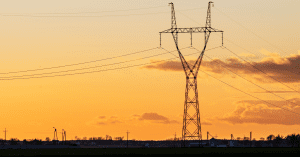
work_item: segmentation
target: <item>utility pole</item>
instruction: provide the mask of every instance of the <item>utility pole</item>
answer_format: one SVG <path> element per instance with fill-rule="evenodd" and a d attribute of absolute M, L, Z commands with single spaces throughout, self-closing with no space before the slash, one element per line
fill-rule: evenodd
<path fill-rule="evenodd" d="M 174 140 L 176 140 L 176 131 L 175 134 Z"/>
<path fill-rule="evenodd" d="M 207 139 L 207 141 L 209 137 L 208 136 L 209 136 L 209 132 L 207 132 Z"/>
<path fill-rule="evenodd" d="M 174 140 L 174 148 L 176 145 L 176 131 L 175 133 L 174 137 L 175 135 Z"/>
<path fill-rule="evenodd" d="M 64 140 L 64 129 L 62 129 L 62 143 Z"/>
<path fill-rule="evenodd" d="M 127 129 L 127 131 L 127 149 L 128 147 L 128 135 L 129 133 Z"/>
<path fill-rule="evenodd" d="M 250 146 L 251 148 L 253 144 L 252 141 L 252 130 L 250 133 Z"/>
<path fill-rule="evenodd" d="M 171 28 L 160 32 L 160 37 L 162 33 L 171 33 L 173 37 L 176 46 L 186 77 L 186 81 L 185 100 L 184 105 L 183 126 L 182 131 L 183 145 L 185 148 L 186 140 L 199 140 L 199 143 L 202 139 L 201 126 L 200 119 L 199 104 L 198 97 L 197 80 L 197 76 L 201 63 L 210 35 L 210 33 L 214 32 L 218 32 L 223 33 L 223 31 L 215 29 L 211 27 L 211 4 L 214 3 L 210 1 L 208 4 L 206 23 L 205 27 L 177 28 L 174 5 L 173 3 L 169 3 L 171 6 Z M 178 33 L 191 33 L 189 34 L 196 33 L 204 33 L 204 47 L 200 55 L 196 61 L 194 65 L 189 65 L 182 54 L 179 49 L 178 42 Z M 191 39 L 192 40 L 192 35 Z M 160 41 L 161 43 L 161 38 Z"/>
<path fill-rule="evenodd" d="M 245 142 L 245 136 L 244 134 L 243 145 L 244 146 L 246 145 L 244 144 Z"/>
<path fill-rule="evenodd" d="M 6 133 L 7 131 L 5 127 L 5 131 L 2 132 L 5 132 L 5 142 L 6 140 Z"/>

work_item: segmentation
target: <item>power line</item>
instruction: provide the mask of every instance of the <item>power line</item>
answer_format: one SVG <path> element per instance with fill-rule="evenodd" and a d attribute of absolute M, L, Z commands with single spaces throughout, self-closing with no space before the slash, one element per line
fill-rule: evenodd
<path fill-rule="evenodd" d="M 202 70 L 199 69 L 199 70 L 208 75 L 227 85 L 235 89 L 248 95 L 259 100 L 271 105 L 282 109 L 293 113 L 299 115 L 300 115 L 300 114 L 287 109 L 281 107 L 273 104 L 261 99 L 256 97 L 252 95 L 237 88 L 223 81 L 221 81 L 221 80 L 216 78 L 211 75 L 210 75 Z"/>
<path fill-rule="evenodd" d="M 225 38 L 224 37 L 225 40 L 230 42 L 231 43 L 244 50 L 254 55 L 255 55 L 255 54 L 248 50 L 247 50 L 244 48 L 236 44 L 230 40 Z M 180 12 L 179 13 L 183 15 L 189 19 L 197 24 L 201 24 L 199 22 L 195 20 Z M 217 33 L 217 35 L 218 35 L 218 34 Z"/>
<path fill-rule="evenodd" d="M 139 14 L 135 14 L 119 15 L 110 15 L 94 16 L 46 16 L 42 15 L 44 16 L 30 15 L 2 15 L 0 16 L 15 17 L 114 17 L 125 16 L 140 15 L 149 15 L 154 14 L 169 13 L 167 12 L 157 12 L 155 13 L 149 13 Z"/>
<path fill-rule="evenodd" d="M 65 13 L 60 12 L 62 13 L 27 13 L 28 14 L 32 15 L 35 14 L 94 14 L 98 13 L 113 12 L 117 12 L 126 11 L 141 10 L 149 9 L 158 8 L 166 7 L 165 5 L 163 6 L 152 7 L 144 8 L 131 9 L 123 10 L 116 10 L 106 11 L 90 12 L 81 12 Z M 15 14 L 19 15 L 26 14 L 26 13 L 0 13 L 0 15 L 7 14 L 13 14 L 11 15 Z"/>
<path fill-rule="evenodd" d="M 84 62 L 71 64 L 64 65 L 51 67 L 45 68 L 34 69 L 28 70 L 16 71 L 12 72 L 0 73 L 1 75 L 6 74 L 18 73 L 29 72 L 39 71 L 43 70 L 47 70 L 61 68 L 73 66 L 86 64 L 91 63 L 102 61 L 109 60 L 109 59 L 113 59 L 121 57 L 130 56 L 128 55 L 138 54 L 144 52 L 150 51 L 158 48 L 156 47 L 157 48 L 153 48 L 145 50 L 135 52 L 122 55 L 108 58 L 100 59 L 101 60 L 96 60 Z"/>
<path fill-rule="evenodd" d="M 34 77 L 18 78 L 4 79 L 0 79 L 1 80 L 10 80 L 25 79 L 40 78 L 56 77 L 59 76 L 68 76 L 75 75 L 84 74 L 93 73 L 105 71 L 115 70 L 128 68 L 133 67 L 145 65 L 150 64 L 148 63 L 144 64 L 141 64 L 135 65 L 124 67 L 110 69 L 100 70 L 86 72 L 76 73 L 66 74 L 56 75 L 46 76 Z M 155 63 L 157 62 L 152 62 Z"/>
<path fill-rule="evenodd" d="M 275 45 L 264 39 L 253 32 L 238 22 L 234 20 L 230 17 L 218 9 L 216 7 L 217 12 L 218 11 L 227 17 L 234 22 L 240 26 L 254 35 L 262 40 L 266 42 L 272 46 L 285 53 L 286 53 L 286 52 L 279 48 Z"/>
<path fill-rule="evenodd" d="M 82 70 L 92 69 L 106 66 L 115 65 L 119 64 L 124 63 L 140 60 L 149 58 L 162 55 L 167 53 L 165 52 L 166 53 L 162 53 L 155 55 L 145 57 L 131 60 L 127 61 L 126 61 L 115 63 L 103 65 L 90 67 L 84 68 L 74 69 L 62 71 L 53 72 L 45 73 L 36 74 L 24 75 L 14 76 L 4 77 L 0 77 L 0 79 L 18 78 L 19 77 L 29 77 L 34 76 L 45 75 L 54 74 L 66 72 L 70 72 Z M 184 47 L 183 49 L 185 49 Z"/>
<path fill-rule="evenodd" d="M 161 48 L 165 50 L 169 53 L 177 58 L 180 58 L 178 56 L 170 52 L 173 52 L 177 50 L 171 51 L 169 51 L 165 49 L 162 47 Z M 218 47 L 214 47 L 206 50 L 207 51 L 213 50 L 219 48 L 223 46 L 216 46 Z M 186 56 L 194 55 L 195 54 L 199 54 L 198 51 L 197 53 L 193 53 L 185 55 Z M 183 49 L 179 49 L 181 50 L 185 49 L 184 47 Z M 188 48 L 192 48 L 190 47 L 185 47 Z"/>
<path fill-rule="evenodd" d="M 48 16 L 42 15 L 42 16 L 25 14 L 21 15 L 23 14 L 16 15 L 10 14 L 0 14 L 0 16 L 13 17 L 114 17 L 125 16 L 140 15 L 148 15 L 155 14 L 170 13 L 168 12 L 153 12 L 155 13 L 151 13 L 135 14 L 119 15 L 110 15 L 94 16 L 87 16 L 89 15 L 83 16 Z M 203 7 L 199 8 L 190 9 L 180 10 L 182 11 L 187 11 L 199 9 L 203 9 Z"/>
<path fill-rule="evenodd" d="M 108 71 L 124 69 L 129 68 L 141 66 L 143 66 L 156 63 L 162 62 L 168 60 L 172 60 L 178 58 L 177 55 L 175 58 L 171 58 L 164 60 L 157 61 L 149 63 L 138 64 L 129 66 L 122 67 L 109 69 L 99 70 L 90 71 L 86 72 L 81 72 L 68 74 L 52 75 L 48 76 L 30 77 L 24 77 L 14 78 L 0 79 L 1 80 L 8 80 L 6 81 L 11 80 L 20 80 L 25 79 L 42 78 L 46 78 L 62 76 L 70 76 L 74 75 L 87 74 L 99 72 Z M 198 52 L 196 53 L 192 53 L 185 56 L 195 55 L 193 54 L 198 54 Z M 174 51 L 169 51 L 167 53 L 173 52 Z M 207 49 L 209 50 L 205 50 L 208 51 L 213 49 Z M 168 50 L 164 49 L 165 50 L 167 51 Z M 176 51 L 178 50 L 173 50 Z M 186 48 L 188 48 L 187 46 Z M 184 47 L 183 49 L 185 49 Z M 182 50 L 181 48 L 180 50 Z"/>
<path fill-rule="evenodd" d="M 117 12 L 128 11 L 139 10 L 143 10 L 157 8 L 168 7 L 164 5 L 164 6 L 151 7 L 143 8 L 132 9 L 122 10 L 114 10 L 106 11 L 90 12 L 81 12 L 65 13 L 60 12 L 62 13 L 27 13 L 30 14 L 94 14 L 98 13 L 111 12 Z M 8 13 L 11 14 L 25 14 L 23 13 Z M 4 14 L 3 12 L 2 14 Z M 8 14 L 7 12 L 6 14 Z"/>
<path fill-rule="evenodd" d="M 225 48 L 230 52 L 232 53 L 239 58 L 243 60 L 252 66 L 256 69 L 263 73 L 272 79 L 278 82 L 292 90 L 298 93 L 300 93 L 299 91 L 297 91 L 294 89 L 288 86 L 280 81 L 273 78 L 263 71 L 253 65 L 244 59 L 243 59 L 232 51 L 231 51 L 225 47 L 223 48 Z M 255 54 L 241 47 L 236 44 L 235 44 L 231 41 L 227 39 L 224 40 L 226 40 L 243 49 L 246 51 L 252 53 L 250 54 Z M 183 15 L 187 17 L 191 20 L 198 24 L 199 24 L 198 22 L 181 13 Z M 247 30 L 245 27 L 240 24 L 238 25 L 240 25 Z M 256 33 L 251 32 L 258 37 L 260 37 L 255 34 Z M 237 22 L 233 20 L 233 21 L 237 23 Z M 272 43 L 267 42 L 270 44 Z M 249 30 L 248 30 L 248 31 L 252 32 Z M 229 18 L 231 19 L 230 16 Z M 293 71 L 292 73 L 294 73 Z M 297 72 L 296 74 L 298 74 Z"/>
<path fill-rule="evenodd" d="M 199 70 L 208 75 L 227 85 L 235 89 L 248 95 L 262 101 L 271 105 L 282 109 L 293 113 L 299 115 L 300 115 L 300 114 L 287 109 L 281 107 L 273 104 L 261 99 L 256 97 L 252 95 L 237 88 L 223 81 L 221 81 L 221 80 L 216 78 L 211 75 L 210 75 L 202 70 L 200 68 Z"/>
<path fill-rule="evenodd" d="M 284 98 L 266 89 L 256 84 L 245 78 L 234 72 L 228 68 L 225 67 L 219 63 L 218 64 L 220 65 L 224 68 L 238 76 L 249 82 L 262 89 L 265 90 L 265 91 L 270 93 L 284 100 L 294 104 L 296 105 L 298 105 L 293 102 L 291 102 L 291 101 Z M 212 60 L 214 60 L 212 58 L 204 54 L 205 56 Z M 194 49 L 200 52 L 200 51 L 193 47 L 193 49 Z"/>
<path fill-rule="evenodd" d="M 112 12 L 129 11 L 138 10 L 143 10 L 157 8 L 168 7 L 164 5 L 164 6 L 151 7 L 145 8 L 130 9 L 124 10 L 116 10 L 106 11 L 90 12 L 81 12 L 65 13 L 60 12 L 62 13 L 27 13 L 27 14 L 33 15 L 34 14 L 95 14 L 99 13 Z M 11 14 L 11 15 L 15 14 L 19 15 L 26 14 L 26 13 L 1 13 L 0 14 L 1 15 Z M 181 11 L 187 11 L 199 9 L 203 9 L 206 7 L 202 7 L 198 8 L 189 9 L 179 10 Z"/>
<path fill-rule="evenodd" d="M 254 53 L 238 45 L 227 39 L 224 40 L 226 40 L 238 47 L 254 55 L 256 55 Z M 300 75 L 299 73 L 291 71 L 289 71 L 287 72 L 293 73 L 299 75 Z M 235 55 L 237 56 L 236 53 Z M 238 57 L 239 57 L 239 56 L 238 55 Z M 245 60 L 246 60 L 246 59 L 245 58 Z M 247 61 L 248 61 L 248 60 L 247 59 Z"/>
<path fill-rule="evenodd" d="M 232 51 L 225 47 L 224 48 L 236 56 L 249 64 L 253 67 L 266 75 L 270 78 L 276 81 L 289 88 L 290 89 L 291 89 L 296 92 L 300 93 L 299 91 L 297 91 L 294 89 L 288 86 L 280 81 L 276 79 L 275 79 L 263 71 L 256 67 L 254 65 L 247 61 L 243 59 L 236 54 Z"/>

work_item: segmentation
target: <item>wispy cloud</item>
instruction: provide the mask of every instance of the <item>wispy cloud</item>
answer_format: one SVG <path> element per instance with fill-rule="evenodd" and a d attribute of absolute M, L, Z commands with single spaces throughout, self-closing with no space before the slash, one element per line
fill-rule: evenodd
<path fill-rule="evenodd" d="M 171 120 L 168 118 L 164 116 L 160 115 L 156 113 L 144 113 L 141 115 L 134 115 L 139 118 L 137 119 L 141 121 L 142 121 L 146 120 L 144 121 L 151 121 L 155 123 L 169 124 L 173 123 L 177 124 L 176 123 L 178 124 L 179 122 L 175 120 Z"/>
<path fill-rule="evenodd" d="M 176 117 L 176 120 L 168 118 L 164 116 L 160 115 L 156 113 L 144 113 L 141 115 L 133 115 L 134 119 L 141 121 L 148 121 L 156 123 L 167 124 L 182 124 L 182 121 L 179 121 L 178 121 Z M 212 123 L 206 120 L 201 119 L 201 125 L 212 125 Z M 181 120 L 182 120 L 182 115 L 178 115 L 177 117 L 179 116 Z"/>
<path fill-rule="evenodd" d="M 161 115 L 159 115 L 156 113 L 145 113 L 141 115 L 139 119 L 140 120 L 168 120 L 168 118 Z"/>
<path fill-rule="evenodd" d="M 107 117 L 105 116 L 100 116 L 97 118 L 101 119 L 105 119 Z"/>
<path fill-rule="evenodd" d="M 112 116 L 108 118 L 105 116 L 99 116 L 95 121 L 96 125 L 106 125 L 111 124 L 124 123 L 116 116 Z"/>

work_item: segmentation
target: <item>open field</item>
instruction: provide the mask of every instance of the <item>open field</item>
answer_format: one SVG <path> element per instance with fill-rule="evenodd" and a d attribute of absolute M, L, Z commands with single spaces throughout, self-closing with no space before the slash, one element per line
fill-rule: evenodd
<path fill-rule="evenodd" d="M 95 155 L 116 154 L 228 154 L 251 153 L 274 153 L 278 154 L 295 153 L 300 153 L 300 148 L 127 148 L 71 148 L 62 148 L 60 149 L 12 149 L 0 150 L 1 156 L 14 156 L 23 155 L 27 156 L 38 155 Z"/>

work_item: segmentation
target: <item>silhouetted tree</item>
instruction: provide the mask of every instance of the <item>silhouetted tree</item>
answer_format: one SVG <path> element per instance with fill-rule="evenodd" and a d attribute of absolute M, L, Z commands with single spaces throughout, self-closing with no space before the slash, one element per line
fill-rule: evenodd
<path fill-rule="evenodd" d="M 48 142 L 50 141 L 50 138 L 48 137 L 47 136 L 45 140 Z"/>
<path fill-rule="evenodd" d="M 270 135 L 267 137 L 267 141 L 268 139 L 270 141 L 275 139 L 275 136 L 274 135 Z"/>
<path fill-rule="evenodd" d="M 123 137 L 116 137 L 113 139 L 120 141 L 122 141 L 124 139 L 124 135 Z"/>
<path fill-rule="evenodd" d="M 98 140 L 104 140 L 104 138 L 100 137 L 98 137 Z"/>
<path fill-rule="evenodd" d="M 272 141 L 274 141 L 276 146 L 278 147 L 279 145 L 283 143 L 283 136 L 280 136 L 278 133 L 278 137 L 277 135 L 274 140 Z"/>
<path fill-rule="evenodd" d="M 42 140 L 35 139 L 31 141 L 30 140 L 30 144 L 37 145 L 42 145 Z"/>
<path fill-rule="evenodd" d="M 27 145 L 28 143 L 28 142 L 25 138 L 23 141 L 23 144 Z"/>
<path fill-rule="evenodd" d="M 173 138 L 170 138 L 166 139 L 166 141 L 173 141 L 175 139 Z"/>
<path fill-rule="evenodd" d="M 10 140 L 10 144 L 13 145 L 17 145 L 17 142 L 20 141 L 16 138 L 11 138 Z"/>
<path fill-rule="evenodd" d="M 299 147 L 300 139 L 300 135 L 298 134 L 299 135 L 293 134 L 292 135 L 288 135 L 286 138 L 287 142 L 293 146 L 291 147 Z"/>
<path fill-rule="evenodd" d="M 106 140 L 112 140 L 112 137 L 108 135 L 106 135 Z"/>
<path fill-rule="evenodd" d="M 82 140 L 77 136 L 75 136 L 75 140 Z"/>

